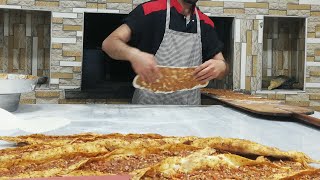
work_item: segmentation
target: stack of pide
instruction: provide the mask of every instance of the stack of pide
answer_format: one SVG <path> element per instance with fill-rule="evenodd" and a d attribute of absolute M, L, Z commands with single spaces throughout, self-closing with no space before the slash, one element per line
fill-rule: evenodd
<path fill-rule="evenodd" d="M 5 137 L 0 137 L 1 140 L 18 143 L 18 147 L 0 150 L 0 179 L 43 177 L 49 177 L 107 175 L 129 175 L 134 179 L 255 179 L 319 179 L 320 175 L 320 170 L 308 164 L 316 162 L 303 153 L 292 151 L 285 152 L 273 147 L 264 146 L 250 141 L 238 139 L 215 137 L 210 138 L 161 136 L 156 134 L 90 134 L 83 134 L 63 136 L 49 136 L 37 134 L 27 136 Z"/>

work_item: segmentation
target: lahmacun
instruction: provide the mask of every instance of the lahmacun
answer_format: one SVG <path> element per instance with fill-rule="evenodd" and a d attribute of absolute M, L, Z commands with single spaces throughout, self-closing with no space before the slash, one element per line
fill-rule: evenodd
<path fill-rule="evenodd" d="M 9 148 L 0 151 L 0 179 L 47 177 L 80 176 L 125 175 L 130 175 L 132 179 L 209 179 L 286 179 L 315 179 L 319 177 L 320 171 L 308 164 L 311 163 L 319 163 L 303 153 L 294 151 L 282 151 L 274 147 L 270 147 L 246 140 L 220 137 L 202 138 L 192 136 L 186 137 L 163 136 L 155 134 L 98 134 L 88 133 L 63 136 L 48 136 L 40 134 L 12 137 L 2 136 L 0 140 L 4 140 L 17 143 L 23 143 L 24 147 Z"/>
<path fill-rule="evenodd" d="M 159 66 L 159 70 L 161 75 L 161 77 L 154 82 L 152 83 L 148 83 L 142 80 L 142 78 L 138 75 L 134 78 L 133 83 L 134 88 L 149 90 L 155 93 L 165 93 L 163 94 L 172 93 L 178 91 L 184 91 L 201 88 L 208 86 L 208 82 L 204 83 L 202 83 L 196 80 L 193 74 L 193 73 L 196 68 L 197 67 L 177 67 Z"/>

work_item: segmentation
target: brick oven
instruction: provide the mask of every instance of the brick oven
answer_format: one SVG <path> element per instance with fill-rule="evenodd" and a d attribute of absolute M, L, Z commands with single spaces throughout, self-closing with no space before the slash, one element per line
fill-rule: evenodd
<path fill-rule="evenodd" d="M 130 12 L 135 6 L 144 1 L 132 0 L 54 0 L 49 1 L 41 0 L 0 0 L 0 72 L 12 72 L 33 74 L 49 77 L 47 83 L 39 85 L 35 92 L 23 94 L 20 102 L 25 103 L 128 103 L 128 97 L 111 94 L 118 91 L 127 94 L 124 87 L 130 87 L 128 77 L 117 77 L 113 80 L 111 76 L 119 72 L 111 72 L 108 68 L 112 62 L 99 50 L 99 45 L 90 42 L 101 42 L 101 37 L 107 35 L 108 30 L 98 36 L 93 40 L 90 32 L 95 32 L 85 23 L 92 23 L 89 18 L 101 16 L 103 20 L 115 22 L 109 27 L 109 31 L 118 25 L 120 19 Z M 229 30 L 224 33 L 230 36 L 223 36 L 226 47 L 227 58 L 232 66 L 230 75 L 223 81 L 209 83 L 213 87 L 224 88 L 247 91 L 274 99 L 284 100 L 288 104 L 300 104 L 320 109 L 320 68 L 320 2 L 313 0 L 293 0 L 289 1 L 271 0 L 221 0 L 203 1 L 199 0 L 198 4 L 199 8 L 213 19 L 218 27 Z M 94 56 L 97 62 L 105 60 L 105 68 L 98 71 L 107 75 L 88 78 L 98 78 L 99 83 L 94 84 L 108 89 L 108 80 L 116 84 L 104 92 L 97 93 L 90 89 L 90 81 L 86 81 L 85 71 L 88 67 L 87 60 Z M 268 90 L 267 86 L 271 79 L 280 75 L 285 75 L 296 80 L 297 88 Z M 95 97 L 91 94 L 100 94 Z"/>

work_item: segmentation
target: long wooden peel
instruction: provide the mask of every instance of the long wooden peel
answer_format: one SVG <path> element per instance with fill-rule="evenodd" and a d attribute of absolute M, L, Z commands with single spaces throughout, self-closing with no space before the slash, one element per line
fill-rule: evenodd
<path fill-rule="evenodd" d="M 203 93 L 203 94 L 221 102 L 234 108 L 241 109 L 245 111 L 260 115 L 263 115 L 279 117 L 291 117 L 295 119 L 300 120 L 304 122 L 315 126 L 320 127 L 320 119 L 310 116 L 308 115 L 314 114 L 314 111 L 308 108 L 283 104 L 283 103 L 273 100 L 263 99 L 262 101 L 258 101 L 250 100 L 247 96 L 246 99 L 237 99 L 237 95 L 242 96 L 244 95 L 234 93 L 234 94 L 229 92 L 229 98 L 226 98 L 222 96 L 219 96 L 219 94 Z"/>
<path fill-rule="evenodd" d="M 280 105 L 276 108 L 278 108 L 282 110 L 289 111 L 291 113 L 291 117 L 292 117 L 299 120 L 303 121 L 309 124 L 316 125 L 314 126 L 320 127 L 320 119 L 314 117 L 307 114 L 302 111 L 299 111 L 299 107 L 301 109 L 307 109 L 303 107 L 292 106 L 286 105 Z"/>
<path fill-rule="evenodd" d="M 307 123 L 314 125 L 318 127 L 320 127 L 320 119 L 318 118 L 313 117 L 308 115 L 296 113 L 292 113 L 292 117 L 296 118 L 297 119 L 301 120 Z"/>

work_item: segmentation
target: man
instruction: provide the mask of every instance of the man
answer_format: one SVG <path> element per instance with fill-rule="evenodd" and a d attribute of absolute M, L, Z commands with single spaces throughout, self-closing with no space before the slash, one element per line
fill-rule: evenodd
<path fill-rule="evenodd" d="M 118 60 L 126 60 L 130 62 L 135 72 L 144 80 L 149 83 L 154 82 L 160 75 L 157 65 L 165 66 L 184 67 L 188 67 L 197 66 L 194 75 L 197 80 L 201 82 L 206 82 L 216 78 L 221 79 L 228 73 L 228 66 L 221 52 L 223 48 L 223 44 L 218 39 L 215 30 L 213 22 L 196 7 L 197 0 L 156 0 L 144 3 L 136 7 L 125 20 L 123 25 L 118 28 L 105 39 L 102 45 L 102 49 L 111 57 Z M 182 91 L 166 94 L 157 94 L 146 90 L 136 89 L 132 101 L 136 104 L 169 104 L 192 105 L 199 105 L 201 101 L 200 89 L 196 89 L 187 91 Z"/>

